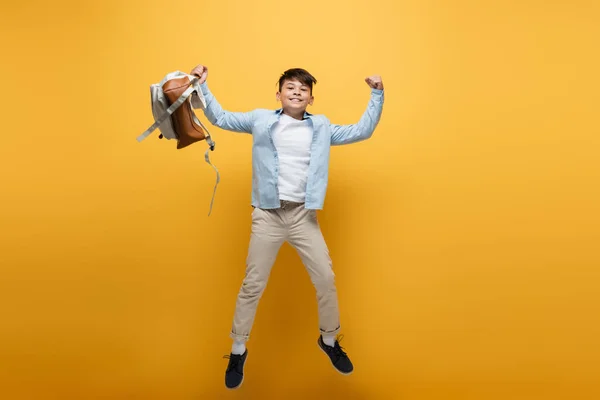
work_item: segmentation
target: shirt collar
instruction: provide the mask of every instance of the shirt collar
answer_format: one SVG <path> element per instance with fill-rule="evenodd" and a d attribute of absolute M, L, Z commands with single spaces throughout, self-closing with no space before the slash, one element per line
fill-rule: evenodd
<path fill-rule="evenodd" d="M 304 119 L 311 119 L 313 116 L 314 115 L 310 113 L 305 111 L 303 118 Z M 280 109 L 275 110 L 275 114 L 278 116 L 279 116 L 283 113 L 283 109 L 282 108 L 278 108 Z"/>

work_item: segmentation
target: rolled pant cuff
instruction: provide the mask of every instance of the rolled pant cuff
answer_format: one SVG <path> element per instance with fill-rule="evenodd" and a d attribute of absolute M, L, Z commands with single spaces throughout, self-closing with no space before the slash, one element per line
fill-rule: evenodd
<path fill-rule="evenodd" d="M 231 332 L 230 334 L 230 338 L 237 342 L 244 343 L 248 341 L 249 339 L 249 335 L 242 335 Z"/>
<path fill-rule="evenodd" d="M 330 331 L 325 331 L 322 329 L 320 329 L 321 336 L 326 337 L 334 337 L 338 335 L 341 330 L 341 326 L 339 326 L 335 329 Z"/>

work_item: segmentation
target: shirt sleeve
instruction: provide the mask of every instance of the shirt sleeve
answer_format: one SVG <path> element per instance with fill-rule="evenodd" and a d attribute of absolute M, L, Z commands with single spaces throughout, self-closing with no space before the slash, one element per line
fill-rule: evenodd
<path fill-rule="evenodd" d="M 360 119 L 357 123 L 346 125 L 330 124 L 331 132 L 331 145 L 341 145 L 353 143 L 365 140 L 371 137 L 380 120 L 382 112 L 384 100 L 384 91 L 379 89 L 372 89 L 369 102 L 365 111 Z"/>

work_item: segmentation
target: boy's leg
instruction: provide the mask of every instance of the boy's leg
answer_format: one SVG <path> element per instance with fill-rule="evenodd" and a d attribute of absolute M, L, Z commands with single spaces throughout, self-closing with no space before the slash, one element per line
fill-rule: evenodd
<path fill-rule="evenodd" d="M 341 347 L 336 337 L 340 330 L 338 302 L 333 269 L 329 252 L 317 220 L 316 211 L 305 209 L 303 205 L 289 210 L 290 218 L 293 222 L 290 231 L 289 241 L 299 254 L 310 276 L 317 293 L 319 320 L 321 334 L 318 339 L 318 345 L 328 357 L 335 369 L 343 374 L 349 374 L 353 372 L 353 365 L 345 351 Z"/>
<path fill-rule="evenodd" d="M 297 251 L 310 276 L 312 282 L 316 290 L 320 330 L 323 337 L 333 338 L 340 332 L 340 325 L 337 292 L 335 282 L 335 275 L 332 267 L 332 263 L 327 246 L 318 223 L 315 210 L 305 209 L 303 204 L 288 210 L 291 224 L 289 242 Z"/>
<path fill-rule="evenodd" d="M 256 207 L 252 214 L 252 228 L 246 264 L 246 274 L 238 294 L 232 328 L 230 335 L 234 342 L 225 374 L 225 386 L 231 389 L 239 388 L 243 381 L 244 373 L 244 365 L 249 352 L 245 347 L 245 343 L 248 339 L 251 331 L 259 301 L 266 287 L 270 272 L 280 248 L 287 236 L 287 231 L 277 210 L 263 210 Z"/>
<path fill-rule="evenodd" d="M 288 234 L 277 210 L 266 210 L 255 208 L 252 214 L 252 228 L 246 263 L 246 273 L 237 298 L 231 333 L 230 337 L 239 343 L 243 343 L 248 340 L 254 320 L 259 301 L 266 287 L 270 272 L 279 251 Z"/>

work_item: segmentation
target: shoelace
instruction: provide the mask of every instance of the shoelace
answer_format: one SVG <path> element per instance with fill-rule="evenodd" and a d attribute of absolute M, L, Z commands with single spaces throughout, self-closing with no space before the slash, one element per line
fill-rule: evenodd
<path fill-rule="evenodd" d="M 339 358 L 343 357 L 347 357 L 347 355 L 344 350 L 343 347 L 341 347 L 339 343 L 341 342 L 344 336 L 343 334 L 337 337 L 335 341 L 334 346 L 331 351 Z M 331 347 L 326 345 L 326 348 Z"/>
<path fill-rule="evenodd" d="M 233 369 L 236 369 L 240 361 L 241 361 L 242 355 L 226 355 L 222 357 L 230 360 L 227 370 L 227 372 L 228 372 Z"/>
<path fill-rule="evenodd" d="M 338 354 L 345 357 L 347 355 L 346 353 L 341 346 L 340 343 L 343 339 L 344 337 L 343 333 L 342 335 L 339 335 L 337 339 L 335 344 L 338 351 Z"/>

